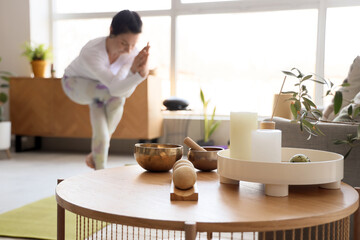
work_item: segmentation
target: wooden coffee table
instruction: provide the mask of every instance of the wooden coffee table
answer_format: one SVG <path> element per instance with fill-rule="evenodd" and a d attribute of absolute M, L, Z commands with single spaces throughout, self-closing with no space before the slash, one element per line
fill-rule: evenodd
<path fill-rule="evenodd" d="M 342 237 L 337 239 L 349 239 L 350 220 L 349 216 L 357 210 L 359 199 L 357 191 L 349 185 L 342 183 L 340 189 L 334 190 L 323 189 L 316 186 L 291 186 L 287 197 L 273 197 L 265 196 L 263 186 L 257 183 L 241 182 L 240 186 L 236 185 L 220 184 L 217 172 L 198 172 L 197 184 L 199 193 L 199 201 L 170 201 L 170 189 L 172 173 L 155 173 L 147 172 L 138 166 L 128 166 L 91 172 L 66 179 L 59 184 L 56 189 L 56 197 L 59 208 L 58 240 L 63 238 L 63 208 L 79 215 L 80 222 L 76 227 L 79 233 L 87 231 L 92 233 L 90 225 L 95 221 L 122 226 L 129 226 L 141 228 L 181 231 L 181 237 L 187 239 L 200 238 L 200 233 L 206 233 L 207 238 L 211 237 L 213 233 L 218 233 L 219 237 L 224 233 L 230 233 L 232 239 L 233 233 L 254 232 L 253 239 L 260 237 L 262 239 L 279 236 L 292 236 L 296 234 L 301 237 L 315 235 L 330 235 Z M 156 237 L 161 238 L 164 236 L 156 231 Z M 82 225 L 88 225 L 86 230 L 82 230 Z"/>

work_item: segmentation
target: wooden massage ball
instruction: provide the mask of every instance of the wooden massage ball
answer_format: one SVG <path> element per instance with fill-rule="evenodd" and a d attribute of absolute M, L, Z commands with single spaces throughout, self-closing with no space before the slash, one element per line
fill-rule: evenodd
<path fill-rule="evenodd" d="M 175 187 L 179 189 L 184 190 L 191 188 L 195 184 L 197 177 L 194 167 L 188 164 L 179 165 L 181 164 L 178 165 L 174 167 L 176 167 L 173 172 L 173 180 Z"/>
<path fill-rule="evenodd" d="M 173 171 L 174 171 L 179 167 L 185 165 L 189 166 L 193 168 L 194 168 L 194 166 L 192 162 L 186 159 L 181 159 L 177 161 L 176 161 L 174 165 L 173 166 Z"/>

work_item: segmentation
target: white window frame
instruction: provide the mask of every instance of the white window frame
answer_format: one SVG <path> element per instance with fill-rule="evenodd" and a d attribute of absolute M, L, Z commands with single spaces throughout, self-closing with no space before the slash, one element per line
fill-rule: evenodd
<path fill-rule="evenodd" d="M 218 2 L 198 3 L 181 3 L 181 0 L 171 0 L 171 9 L 163 10 L 136 11 L 143 17 L 167 16 L 171 17 L 170 70 L 170 95 L 176 96 L 176 68 L 177 46 L 176 40 L 177 38 L 177 17 L 184 15 L 239 13 L 274 11 L 285 10 L 318 9 L 318 26 L 317 37 L 316 60 L 316 74 L 320 76 L 324 76 L 326 22 L 326 14 L 328 8 L 337 7 L 341 7 L 360 6 L 360 0 L 245 0 Z M 55 0 L 50 0 L 49 6 L 51 14 L 50 20 L 52 24 L 50 28 L 50 42 L 52 46 L 56 47 L 56 36 L 54 36 L 54 26 L 56 21 L 65 19 L 69 20 L 99 18 L 111 18 L 118 12 L 83 13 L 56 13 L 53 8 Z M 314 100 L 317 105 L 322 106 L 323 85 L 316 83 L 315 88 Z"/>

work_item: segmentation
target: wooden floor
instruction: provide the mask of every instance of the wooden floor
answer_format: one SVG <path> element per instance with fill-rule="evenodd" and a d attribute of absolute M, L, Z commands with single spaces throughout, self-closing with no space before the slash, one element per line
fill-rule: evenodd
<path fill-rule="evenodd" d="M 57 179 L 71 177 L 86 172 L 93 171 L 84 164 L 86 153 L 56 152 L 30 151 L 18 153 L 11 152 L 12 158 L 7 160 L 5 151 L 0 151 L 0 214 L 22 206 L 40 199 L 54 195 Z M 113 167 L 122 166 L 126 164 L 137 164 L 132 155 L 115 155 L 113 154 L 109 156 L 108 167 Z M 14 238 L 4 238 L 0 237 L 1 240 Z"/>

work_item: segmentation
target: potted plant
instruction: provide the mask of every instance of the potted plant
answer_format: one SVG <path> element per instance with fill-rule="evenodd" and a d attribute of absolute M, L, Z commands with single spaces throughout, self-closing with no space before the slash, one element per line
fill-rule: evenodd
<path fill-rule="evenodd" d="M 11 143 L 11 122 L 9 121 L 5 121 L 4 116 L 3 106 L 8 100 L 8 96 L 4 89 L 9 87 L 9 78 L 12 74 L 8 72 L 4 71 L 0 71 L 0 123 L 0 150 L 6 150 L 8 156 L 10 159 L 10 151 L 9 151 Z M 0 56 L 0 63 L 1 61 L 2 60 Z"/>
<path fill-rule="evenodd" d="M 216 130 L 220 123 L 220 121 L 216 121 L 214 120 L 216 109 L 216 107 L 213 109 L 211 117 L 208 116 L 207 111 L 208 105 L 211 99 L 207 100 L 205 98 L 202 89 L 200 89 L 200 96 L 203 106 L 203 114 L 204 120 L 203 124 L 204 130 L 204 138 L 196 142 L 201 146 L 212 146 L 214 145 L 214 141 L 210 139 L 211 136 L 215 130 Z"/>
<path fill-rule="evenodd" d="M 45 47 L 45 45 L 43 44 L 34 44 L 30 42 L 26 42 L 24 46 L 24 52 L 21 54 L 26 57 L 27 57 L 30 62 L 32 66 L 32 70 L 34 74 L 35 77 L 45 77 L 45 71 L 47 63 L 46 60 L 50 59 L 51 57 L 51 51 L 49 47 Z"/>
<path fill-rule="evenodd" d="M 317 125 L 322 122 L 337 124 L 345 124 L 357 126 L 357 135 L 348 134 L 346 139 L 338 139 L 334 140 L 334 144 L 347 144 L 349 148 L 348 152 L 344 155 L 345 159 L 350 153 L 353 147 L 359 146 L 358 144 L 360 140 L 360 123 L 353 120 L 360 115 L 360 107 L 353 107 L 351 104 L 344 114 L 348 116 L 345 121 L 327 121 L 322 119 L 322 113 L 311 99 L 305 84 L 308 81 L 312 81 L 318 83 L 327 85 L 330 89 L 326 91 L 326 95 L 330 94 L 334 95 L 334 111 L 335 115 L 339 113 L 341 109 L 343 99 L 341 91 L 337 91 L 332 82 L 318 76 L 315 80 L 313 74 L 304 74 L 298 69 L 294 68 L 289 71 L 282 71 L 285 75 L 283 86 L 287 76 L 298 79 L 294 86 L 298 86 L 298 91 L 293 91 L 283 92 L 281 87 L 280 93 L 291 94 L 293 96 L 287 100 L 291 101 L 290 107 L 293 117 L 292 121 L 298 123 L 301 131 L 305 130 L 309 135 L 308 140 L 312 136 L 325 135 Z M 340 87 L 346 87 L 350 84 L 344 83 Z"/>

